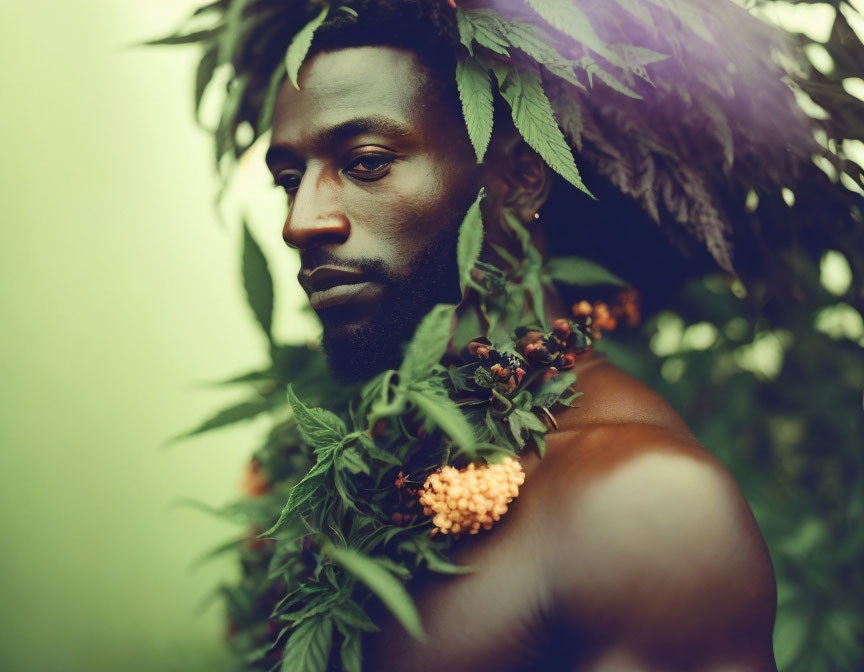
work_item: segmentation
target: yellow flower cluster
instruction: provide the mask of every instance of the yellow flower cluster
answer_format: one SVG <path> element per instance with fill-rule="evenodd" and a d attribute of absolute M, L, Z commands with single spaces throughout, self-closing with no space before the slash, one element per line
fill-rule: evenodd
<path fill-rule="evenodd" d="M 476 534 L 482 526 L 487 531 L 508 509 L 508 504 L 519 494 L 519 486 L 524 483 L 525 475 L 519 462 L 511 457 L 506 457 L 502 462 L 478 467 L 473 463 L 460 470 L 450 466 L 442 467 L 428 477 L 418 497 L 426 516 L 434 515 L 433 524 L 437 527 L 431 532 L 458 535 L 465 532 Z"/>

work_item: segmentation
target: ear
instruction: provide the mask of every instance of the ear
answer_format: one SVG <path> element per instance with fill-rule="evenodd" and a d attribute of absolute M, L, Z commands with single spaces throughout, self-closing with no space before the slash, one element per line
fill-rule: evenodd
<path fill-rule="evenodd" d="M 530 223 L 537 212 L 547 200 L 551 186 L 551 176 L 550 169 L 536 152 L 528 146 L 516 129 L 511 127 L 503 132 L 494 134 L 484 161 L 486 186 L 491 208 L 495 212 L 489 212 L 490 217 L 502 217 L 504 209 L 511 209 L 523 223 Z"/>

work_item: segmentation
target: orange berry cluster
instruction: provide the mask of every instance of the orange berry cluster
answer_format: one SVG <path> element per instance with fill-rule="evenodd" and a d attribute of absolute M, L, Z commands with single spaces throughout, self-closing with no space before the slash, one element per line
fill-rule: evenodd
<path fill-rule="evenodd" d="M 260 461 L 254 457 L 248 465 L 243 481 L 243 491 L 247 497 L 258 497 L 270 493 L 271 487 Z"/>
<path fill-rule="evenodd" d="M 640 316 L 638 301 L 638 293 L 634 290 L 628 289 L 620 292 L 614 305 L 610 308 L 606 302 L 598 301 L 593 304 L 584 300 L 573 305 L 572 310 L 573 315 L 578 319 L 588 320 L 592 339 L 597 340 L 602 338 L 602 331 L 613 331 L 618 325 L 618 320 L 624 320 L 630 327 L 634 326 L 639 322 Z"/>
<path fill-rule="evenodd" d="M 419 494 L 419 499 L 425 515 L 430 516 L 434 514 L 432 536 L 439 532 L 458 536 L 463 533 L 476 534 L 481 527 L 487 530 L 508 510 L 508 504 L 519 494 L 519 486 L 524 483 L 525 475 L 519 462 L 511 457 L 506 457 L 502 462 L 477 467 L 473 462 L 464 469 L 457 469 L 451 466 L 443 466 L 429 476 Z"/>

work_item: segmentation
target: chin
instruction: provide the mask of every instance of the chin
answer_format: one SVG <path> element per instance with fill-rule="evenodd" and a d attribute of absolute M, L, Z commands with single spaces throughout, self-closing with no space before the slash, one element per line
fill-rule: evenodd
<path fill-rule="evenodd" d="M 384 370 L 398 368 L 402 356 L 400 339 L 382 329 L 380 322 L 368 319 L 324 327 L 323 345 L 333 377 L 342 382 L 358 382 L 370 378 Z"/>

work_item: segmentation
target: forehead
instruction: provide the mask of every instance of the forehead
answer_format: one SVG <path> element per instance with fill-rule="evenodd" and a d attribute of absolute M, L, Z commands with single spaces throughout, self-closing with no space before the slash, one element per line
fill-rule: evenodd
<path fill-rule="evenodd" d="M 436 101 L 426 100 L 430 74 L 413 52 L 399 48 L 379 46 L 362 46 L 323 52 L 314 55 L 301 69 L 299 79 L 299 91 L 287 79 L 277 96 L 273 120 L 273 144 L 300 145 L 304 137 L 313 137 L 316 130 L 323 130 L 337 125 L 347 119 L 361 117 L 383 117 L 411 127 L 422 126 L 426 110 Z"/>

